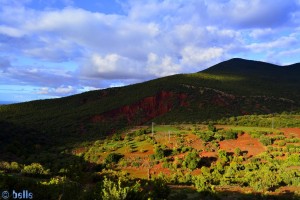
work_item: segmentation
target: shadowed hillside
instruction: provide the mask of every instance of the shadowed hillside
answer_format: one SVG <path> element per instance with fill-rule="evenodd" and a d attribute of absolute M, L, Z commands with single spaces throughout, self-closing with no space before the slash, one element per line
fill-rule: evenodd
<path fill-rule="evenodd" d="M 0 106 L 0 120 L 18 125 L 54 136 L 58 135 L 68 137 L 87 136 L 95 133 L 104 135 L 132 125 L 140 125 L 154 120 L 161 123 L 182 122 L 200 122 L 220 119 L 224 117 L 236 116 L 248 114 L 263 114 L 299 111 L 300 84 L 298 79 L 300 75 L 299 64 L 292 65 L 283 67 L 261 62 L 238 59 L 232 59 L 213 66 L 201 72 L 190 74 L 183 74 L 175 75 L 128 86 L 88 92 L 58 99 L 32 101 L 30 102 Z"/>
<path fill-rule="evenodd" d="M 201 72 L 189 74 L 179 74 L 123 87 L 92 91 L 57 99 L 41 100 L 0 106 L 0 184 L 8 190 L 27 188 L 34 192 L 35 197 L 42 199 L 102 199 L 106 189 L 114 186 L 116 182 L 121 180 L 129 199 L 167 199 L 193 199 L 206 198 L 226 199 L 238 197 L 242 199 L 273 199 L 298 198 L 299 174 L 297 170 L 299 163 L 299 128 L 290 129 L 287 127 L 300 127 L 299 115 L 300 111 L 300 101 L 299 64 L 282 67 L 266 63 L 239 59 L 233 59 L 221 63 Z M 155 134 L 151 132 L 150 122 L 155 122 Z M 266 180 L 261 186 L 258 180 Z M 165 184 L 179 185 L 173 188 Z M 265 191 L 273 192 L 266 196 Z M 158 172 L 168 175 L 162 177 Z M 250 191 L 259 191 L 257 195 Z M 120 171 L 106 171 L 111 169 Z M 246 188 L 247 192 L 240 192 Z M 213 126 L 214 122 L 218 127 Z"/>

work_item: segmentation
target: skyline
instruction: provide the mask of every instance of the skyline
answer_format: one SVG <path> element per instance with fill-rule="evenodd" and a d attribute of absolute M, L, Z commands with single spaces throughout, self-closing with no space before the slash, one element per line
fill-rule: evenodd
<path fill-rule="evenodd" d="M 204 0 L 174 1 L 169 0 L 161 1 L 105 1 L 91 1 L 53 0 L 49 1 L 29 0 L 20 2 L 16 0 L 0 0 L 0 101 L 8 101 L 19 102 L 40 99 L 61 97 L 96 89 L 127 85 L 173 74 L 197 72 L 225 60 L 236 57 L 247 59 L 263 61 L 281 65 L 286 65 L 300 62 L 300 17 L 300 1 L 260 0 L 249 1 L 239 0 Z"/>

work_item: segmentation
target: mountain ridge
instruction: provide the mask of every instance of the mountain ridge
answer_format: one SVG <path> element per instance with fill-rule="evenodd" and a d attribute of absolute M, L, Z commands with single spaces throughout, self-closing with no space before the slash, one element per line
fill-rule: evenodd
<path fill-rule="evenodd" d="M 283 77 L 279 78 L 276 72 L 272 78 L 263 73 L 253 73 L 249 75 L 247 70 L 235 70 L 219 71 L 224 66 L 230 69 L 239 67 L 243 69 L 254 64 L 273 66 L 272 64 L 241 59 L 232 59 L 215 65 L 208 69 L 198 73 L 174 75 L 127 86 L 87 92 L 57 99 L 43 100 L 0 106 L 0 120 L 15 124 L 20 125 L 56 136 L 63 134 L 67 136 L 81 135 L 87 133 L 95 134 L 100 132 L 105 134 L 134 125 L 139 125 L 153 121 L 160 123 L 165 123 L 193 121 L 199 123 L 212 120 L 217 120 L 226 117 L 250 114 L 265 114 L 298 111 L 300 107 L 300 83 L 297 79 L 298 73 L 290 73 L 289 78 Z"/>

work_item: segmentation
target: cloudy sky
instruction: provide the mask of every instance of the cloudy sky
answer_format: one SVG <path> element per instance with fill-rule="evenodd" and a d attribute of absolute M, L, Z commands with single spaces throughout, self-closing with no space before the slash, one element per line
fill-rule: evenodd
<path fill-rule="evenodd" d="M 16 102 L 40 99 L 60 97 L 100 88 L 120 86 L 179 73 L 190 73 L 200 71 L 216 63 L 235 57 L 269 62 L 282 65 L 300 62 L 300 0 L 165 0 L 46 0 L 0 0 L 0 101 L 12 101 Z"/>

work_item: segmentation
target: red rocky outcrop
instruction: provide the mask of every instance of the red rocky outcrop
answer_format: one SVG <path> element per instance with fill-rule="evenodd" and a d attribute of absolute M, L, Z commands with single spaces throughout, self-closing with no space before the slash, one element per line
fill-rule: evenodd
<path fill-rule="evenodd" d="M 120 118 L 125 118 L 129 124 L 135 123 L 135 125 L 143 123 L 156 117 L 164 114 L 168 112 L 177 106 L 188 106 L 187 99 L 188 95 L 181 93 L 177 93 L 166 91 L 162 91 L 154 96 L 147 97 L 135 103 L 130 105 L 126 105 L 121 107 L 92 117 L 92 122 L 103 122 L 109 120 L 116 120 Z"/>

